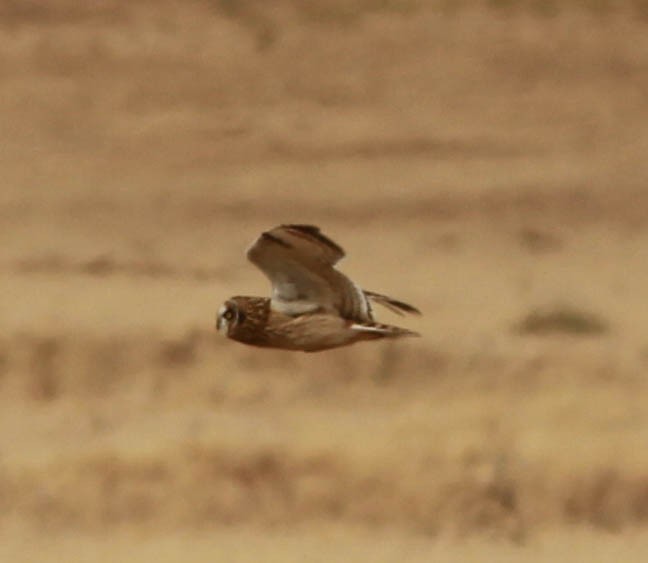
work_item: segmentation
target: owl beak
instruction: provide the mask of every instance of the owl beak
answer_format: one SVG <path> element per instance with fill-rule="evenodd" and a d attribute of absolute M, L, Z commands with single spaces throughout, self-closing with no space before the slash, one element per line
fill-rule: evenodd
<path fill-rule="evenodd" d="M 223 317 L 222 313 L 217 314 L 216 325 L 217 331 L 228 337 L 229 327 L 229 322 Z"/>

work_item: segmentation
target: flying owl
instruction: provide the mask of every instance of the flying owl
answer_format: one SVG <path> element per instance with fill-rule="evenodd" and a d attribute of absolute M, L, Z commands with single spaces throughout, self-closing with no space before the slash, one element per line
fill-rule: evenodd
<path fill-rule="evenodd" d="M 216 327 L 229 338 L 253 346 L 312 352 L 326 350 L 352 344 L 360 341 L 421 335 L 407 329 L 375 322 L 371 306 L 372 302 L 380 304 L 399 314 L 407 313 L 420 315 L 420 311 L 411 305 L 374 292 L 363 290 L 335 267 L 338 261 L 345 256 L 343 249 L 327 237 L 316 226 L 292 224 L 279 226 L 261 234 L 247 251 L 247 258 L 264 272 L 272 284 L 272 297 L 234 296 L 227 300 L 218 311 Z"/>

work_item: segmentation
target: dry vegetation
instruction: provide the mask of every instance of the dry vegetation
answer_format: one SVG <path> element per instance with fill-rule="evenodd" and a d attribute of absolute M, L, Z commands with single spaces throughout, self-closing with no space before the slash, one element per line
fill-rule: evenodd
<path fill-rule="evenodd" d="M 648 3 L 637 1 L 280 1 L 102 2 L 1 0 L 0 7 L 2 182 L 0 197 L 0 561 L 259 561 L 577 561 L 645 561 L 648 556 L 648 336 L 648 164 Z M 415 303 L 426 315 L 409 323 L 425 335 L 417 341 L 366 345 L 313 355 L 254 350 L 223 340 L 212 329 L 219 301 L 232 294 L 267 292 L 266 281 L 244 260 L 242 251 L 259 230 L 286 221 L 316 222 L 348 250 L 343 269 L 367 287 Z"/>

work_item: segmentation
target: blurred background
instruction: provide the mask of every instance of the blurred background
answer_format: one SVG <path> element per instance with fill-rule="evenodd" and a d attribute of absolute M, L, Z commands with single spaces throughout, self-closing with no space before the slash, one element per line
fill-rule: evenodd
<path fill-rule="evenodd" d="M 210 0 L 158 1 L 0 0 L 0 238 L 0 559 L 8 561 L 333 561 L 645 561 L 648 556 L 648 284 L 648 3 L 644 0 Z M 418 340 L 363 344 L 318 355 L 258 350 L 222 338 L 213 330 L 216 310 L 232 294 L 268 294 L 266 279 L 243 256 L 257 233 L 283 222 L 314 223 L 348 251 L 341 269 L 364 287 L 415 304 L 425 316 L 400 320 L 384 310 L 379 318 L 423 333 Z"/>

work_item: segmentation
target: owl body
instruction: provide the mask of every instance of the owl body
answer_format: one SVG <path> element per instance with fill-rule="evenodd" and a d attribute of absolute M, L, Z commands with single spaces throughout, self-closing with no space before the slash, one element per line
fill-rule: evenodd
<path fill-rule="evenodd" d="M 407 330 L 376 323 L 369 325 L 359 325 L 350 320 L 324 312 L 314 312 L 292 316 L 271 309 L 271 298 L 236 296 L 227 301 L 219 313 L 218 330 L 223 332 L 230 338 L 239 342 L 259 347 L 276 348 L 314 352 L 345 346 L 363 340 L 371 340 L 384 337 L 388 334 L 402 336 L 414 334 Z"/>
<path fill-rule="evenodd" d="M 322 234 L 317 227 L 305 225 L 283 225 L 261 235 L 248 251 L 248 258 L 268 276 L 272 283 L 272 297 L 235 296 L 227 300 L 218 312 L 217 329 L 233 340 L 258 347 L 314 352 L 345 346 L 359 341 L 419 335 L 415 332 L 395 326 L 376 323 L 373 318 L 371 301 L 381 304 L 400 314 L 404 312 L 420 314 L 416 308 L 383 295 L 362 290 L 333 266 L 345 254 L 340 247 Z"/>

